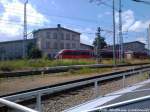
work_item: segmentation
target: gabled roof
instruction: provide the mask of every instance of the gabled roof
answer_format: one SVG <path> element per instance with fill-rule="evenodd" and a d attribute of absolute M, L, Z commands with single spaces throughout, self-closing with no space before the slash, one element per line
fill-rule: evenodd
<path fill-rule="evenodd" d="M 128 45 L 127 44 L 137 43 L 145 45 L 146 44 L 139 41 L 133 41 L 131 42 L 126 42 L 122 44 L 126 45 L 124 44 Z M 106 47 L 112 47 L 114 45 L 109 45 Z M 117 47 L 119 44 L 116 44 Z"/>
<path fill-rule="evenodd" d="M 86 45 L 84 46 L 94 47 L 94 46 L 82 43 L 79 44 L 82 45 Z"/>
<path fill-rule="evenodd" d="M 59 28 L 63 30 L 64 30 L 71 32 L 79 34 L 78 35 L 82 34 L 76 31 L 73 31 L 73 30 L 62 27 L 58 27 L 56 28 L 44 28 L 33 31 L 33 33 L 35 33 L 39 31 L 50 30 L 58 30 Z"/>
<path fill-rule="evenodd" d="M 127 44 L 134 43 L 139 43 L 144 45 L 146 44 L 139 41 L 133 41 L 131 42 L 127 42 L 123 44 Z"/>
<path fill-rule="evenodd" d="M 0 44 L 2 44 L 13 43 L 22 42 L 24 40 L 13 40 L 9 41 L 4 41 L 0 42 Z M 35 39 L 28 39 L 25 41 L 33 41 Z"/>

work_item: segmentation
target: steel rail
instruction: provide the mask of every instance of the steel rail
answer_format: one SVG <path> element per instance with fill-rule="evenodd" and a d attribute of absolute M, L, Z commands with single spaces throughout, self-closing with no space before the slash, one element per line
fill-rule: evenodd
<path fill-rule="evenodd" d="M 109 79 L 105 77 L 110 77 L 110 78 L 117 75 L 127 73 L 129 74 L 130 72 L 132 74 L 133 71 L 142 70 L 140 69 L 150 68 L 150 65 L 145 65 L 147 66 L 135 67 L 134 68 L 122 71 L 119 71 L 111 73 L 100 74 L 100 75 L 90 77 L 82 79 L 79 79 L 71 81 L 61 83 L 47 86 L 36 88 L 28 90 L 20 91 L 21 92 L 12 93 L 4 95 L 1 95 L 0 98 L 9 96 L 13 96 L 13 95 L 25 93 L 30 92 L 36 91 L 44 89 L 53 88 L 51 87 L 56 87 L 64 85 L 76 83 L 90 80 L 101 79 L 101 78 L 104 79 L 102 78 L 106 79 L 104 78 Z M 120 76 L 121 78 L 121 75 Z"/>
<path fill-rule="evenodd" d="M 99 107 L 94 109 L 92 109 L 86 112 L 95 112 L 100 111 L 101 112 L 101 110 L 113 108 L 124 105 L 133 103 L 138 102 L 145 100 L 146 100 L 150 99 L 150 95 L 142 97 L 141 97 L 134 99 L 129 100 L 117 103 L 104 106 Z"/>
<path fill-rule="evenodd" d="M 23 92 L 18 94 L 11 95 L 2 97 L 3 98 L 13 101 L 16 99 L 20 99 L 21 101 L 22 97 L 24 99 L 28 98 L 27 99 L 30 97 L 33 98 L 33 96 L 35 96 L 40 93 L 42 94 L 40 95 L 51 94 L 57 92 L 58 92 L 69 89 L 77 87 L 82 86 L 89 84 L 91 84 L 95 82 L 99 82 L 111 79 L 118 78 L 124 76 L 128 76 L 133 74 L 137 74 L 141 72 L 145 72 L 150 70 L 150 68 L 147 68 L 143 70 L 136 70 L 123 73 L 122 72 L 118 74 L 101 77 L 97 77 L 92 79 L 82 80 L 80 80 L 76 82 L 72 81 L 74 82 L 69 83 L 65 83 L 61 85 L 55 86 L 54 87 L 52 86 L 42 89 L 39 88 L 39 90 L 31 91 L 27 92 Z"/>
<path fill-rule="evenodd" d="M 27 92 L 21 92 L 21 93 L 8 96 L 2 97 L 3 98 L 7 100 L 15 102 L 19 102 L 35 98 L 37 99 L 37 107 L 40 112 L 41 112 L 41 96 L 54 93 L 59 92 L 70 89 L 75 88 L 79 88 L 77 87 L 84 86 L 90 84 L 94 84 L 95 89 L 96 88 L 98 83 L 99 82 L 113 79 L 123 77 L 123 85 L 125 85 L 125 80 L 126 76 L 130 76 L 133 75 L 138 74 L 142 75 L 142 72 L 148 72 L 148 74 L 150 70 L 150 66 L 144 66 L 144 67 L 132 69 L 122 72 L 111 73 L 107 75 L 106 74 L 102 76 L 98 76 L 90 78 L 82 79 L 74 81 L 70 81 L 70 82 L 60 84 L 53 86 L 48 86 L 48 87 L 43 89 L 39 88 L 39 89 Z"/>
<path fill-rule="evenodd" d="M 50 73 L 48 74 L 52 73 L 65 72 L 71 69 L 76 69 L 74 70 L 80 69 L 85 67 L 92 68 L 100 68 L 109 67 L 107 68 L 113 67 L 113 65 L 105 64 L 92 64 L 90 65 L 78 65 L 64 66 L 48 67 L 41 68 L 30 70 L 21 71 L 5 72 L 0 73 L 0 78 L 16 77 L 26 76 L 31 75 L 38 75 L 45 74 Z M 144 63 L 142 64 L 134 64 L 130 65 L 126 64 L 120 64 L 116 65 L 119 67 L 128 66 L 138 66 L 149 65 L 150 63 Z"/>
<path fill-rule="evenodd" d="M 20 111 L 27 112 L 39 112 L 34 110 L 33 110 L 24 106 L 18 104 L 7 100 L 5 99 L 0 98 L 0 103 L 7 106 Z"/>
<path fill-rule="evenodd" d="M 54 87 L 52 87 L 44 89 L 33 91 L 19 94 L 3 97 L 1 98 L 7 99 L 11 101 L 14 101 L 19 99 L 20 101 L 26 99 L 30 99 L 30 97 L 32 98 L 40 93 L 42 95 L 50 94 L 58 92 L 65 90 L 70 89 L 77 87 L 83 86 L 89 84 L 91 84 L 95 82 L 99 82 L 107 80 L 121 77 L 125 75 L 126 76 L 133 74 L 136 74 L 141 72 L 141 69 L 140 71 L 139 69 L 138 71 L 131 72 L 118 74 L 111 76 L 107 76 L 99 78 L 87 80 L 83 81 L 77 82 L 72 83 L 58 86 Z M 146 69 L 143 70 L 142 71 L 143 72 L 148 71 L 150 70 L 150 68 Z"/>
<path fill-rule="evenodd" d="M 150 88 L 146 89 L 134 90 L 127 93 L 136 93 L 141 92 L 150 91 Z M 106 95 L 101 96 L 103 97 L 107 97 L 111 96 L 124 95 L 124 93 L 118 93 L 120 94 L 116 94 Z M 145 85 L 144 83 L 143 85 Z"/>

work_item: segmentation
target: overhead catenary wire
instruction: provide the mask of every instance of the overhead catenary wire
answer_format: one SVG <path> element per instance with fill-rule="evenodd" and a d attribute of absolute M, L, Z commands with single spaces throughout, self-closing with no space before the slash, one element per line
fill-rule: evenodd
<path fill-rule="evenodd" d="M 76 20 L 80 21 L 94 23 L 98 23 L 98 21 L 96 20 L 89 19 L 76 17 L 72 17 L 59 15 L 51 14 L 48 15 L 44 14 L 46 17 L 53 17 L 62 18 L 75 20 L 78 21 Z M 20 11 L 18 11 L 19 9 L 14 10 L 15 9 L 11 8 L 9 9 L 14 9 L 12 10 L 16 12 L 12 12 L 15 14 L 19 14 L 17 15 L 23 16 L 23 13 L 20 13 Z M 36 16 L 31 15 L 35 13 L 32 13 L 28 12 L 27 16 L 32 17 L 39 17 L 37 16 Z"/>
<path fill-rule="evenodd" d="M 19 21 L 15 20 L 11 21 L 10 20 L 0 19 L 0 23 L 14 24 L 22 26 L 24 25 L 20 23 L 24 21 Z M 29 24 L 34 25 L 38 25 L 43 26 L 41 25 L 42 23 L 28 22 Z M 84 27 L 80 25 L 82 24 L 78 25 L 76 23 L 76 25 L 68 23 L 66 23 L 72 26 L 75 26 L 80 27 L 78 26 L 82 27 Z M 107 29 L 103 29 L 101 30 L 107 32 L 112 33 L 112 31 Z M 93 32 L 89 32 L 87 33 L 96 34 Z M 18 23 L 20 24 L 15 24 Z M 87 32 L 82 32 L 85 33 Z"/>
<path fill-rule="evenodd" d="M 48 16 L 51 17 L 52 16 L 62 18 L 70 19 L 78 21 L 78 20 L 81 21 L 82 21 L 86 22 L 91 23 L 89 22 L 96 23 L 97 25 L 98 21 L 89 19 L 74 17 L 69 17 L 57 15 L 46 15 L 48 18 Z M 41 25 L 41 23 L 39 23 L 27 22 L 30 23 L 33 25 Z M 31 17 L 35 17 L 37 16 L 29 15 L 27 16 Z M 16 14 L 20 14 L 18 13 L 22 14 L 19 16 L 23 16 L 22 13 L 19 12 Z M 16 9 L 18 11 L 17 8 L 11 8 L 14 10 Z M 6 21 L 8 20 L 4 20 L 2 21 Z M 11 9 L 10 7 L 9 9 Z M 104 5 L 104 2 L 103 3 Z M 6 7 L 6 6 L 5 5 L 5 7 Z M 15 13 L 16 12 L 14 12 L 14 13 Z M 31 13 L 30 12 L 30 14 L 31 14 Z M 2 20 L 2 19 L 1 18 L 1 20 Z M 11 20 L 11 22 L 12 22 L 12 21 Z M 20 22 L 20 21 L 19 20 L 19 22 Z M 70 23 L 69 22 L 69 24 L 70 24 Z"/>
<path fill-rule="evenodd" d="M 67 19 L 77 20 L 78 21 L 79 20 L 80 21 L 88 22 L 88 23 L 96 23 L 97 25 L 98 21 L 92 20 L 91 19 L 79 18 L 78 17 L 66 17 L 66 16 L 60 16 L 60 15 L 49 15 L 49 17 L 54 16 L 54 17 L 65 18 Z M 22 13 L 19 12 L 17 9 L 17 8 L 12 8 L 14 10 L 18 11 L 18 12 L 15 12 L 16 14 L 19 14 L 20 16 L 23 16 Z M 27 22 L 33 25 L 40 25 L 41 26 L 41 23 L 33 23 L 33 22 Z M 0 22 L 2 23 L 2 21 L 7 21 L 7 24 L 9 24 L 9 20 L 3 20 L 1 19 L 1 21 Z M 82 33 L 86 33 L 86 34 L 95 34 L 95 33 L 89 32 L 89 33 L 86 32 L 82 32 Z M 32 14 L 30 13 L 28 14 L 29 17 L 36 17 L 37 16 L 29 15 L 29 14 Z M 15 23 L 14 24 L 18 22 L 18 23 L 21 23 L 22 21 L 15 21 Z M 103 1 L 102 4 L 105 4 L 106 5 Z M 12 21 L 10 22 L 10 24 L 12 24 Z M 109 31 L 105 31 L 107 32 L 110 33 Z M 46 16 L 48 16 L 47 14 Z M 20 24 L 22 26 L 22 24 Z M 70 23 L 69 24 L 70 25 Z M 10 9 L 10 8 L 9 8 Z M 32 12 L 33 13 L 33 12 Z M 74 26 L 74 25 L 73 25 Z M 77 25 L 78 26 L 78 25 Z"/>

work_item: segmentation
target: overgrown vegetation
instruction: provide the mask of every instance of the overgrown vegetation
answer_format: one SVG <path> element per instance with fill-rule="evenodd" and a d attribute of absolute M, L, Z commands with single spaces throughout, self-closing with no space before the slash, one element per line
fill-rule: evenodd
<path fill-rule="evenodd" d="M 77 65 L 84 65 L 89 64 L 93 64 L 96 62 L 93 60 L 82 59 L 76 60 L 78 59 L 74 60 L 66 60 L 68 59 L 62 60 L 56 60 L 40 59 L 29 59 L 31 60 L 23 59 L 25 60 L 20 60 L 4 61 L 0 61 L 0 71 L 7 71 L 18 70 L 22 69 L 21 70 L 31 69 L 41 67 L 47 67 L 62 66 Z"/>
<path fill-rule="evenodd" d="M 7 71 L 20 70 L 24 70 L 42 67 L 47 67 L 62 66 L 79 65 L 96 64 L 96 60 L 92 59 L 76 59 L 70 60 L 72 59 L 56 60 L 50 60 L 47 58 L 42 58 L 38 59 L 30 59 L 18 60 L 4 61 L 0 61 L 0 71 Z M 143 60 L 145 59 L 141 60 L 135 59 L 131 61 L 125 61 L 126 64 L 130 64 L 143 63 L 150 63 L 150 59 L 147 59 Z M 107 60 L 102 60 L 101 64 L 111 64 L 114 62 L 111 59 Z M 84 69 L 83 70 L 84 72 Z M 86 70 L 87 72 L 87 69 Z"/>
<path fill-rule="evenodd" d="M 27 56 L 28 54 L 27 58 L 30 59 L 35 59 L 43 57 L 42 56 L 42 52 L 36 47 L 34 43 L 29 43 L 27 47 Z"/>
<path fill-rule="evenodd" d="M 137 64 L 140 63 L 138 64 L 143 63 L 150 63 L 150 59 L 134 59 L 130 60 L 126 60 L 125 62 L 129 64 Z"/>
<path fill-rule="evenodd" d="M 113 69 L 111 68 L 91 68 L 85 67 L 81 69 L 70 73 L 75 74 L 84 74 L 97 73 L 103 73 L 107 71 L 111 71 Z"/>

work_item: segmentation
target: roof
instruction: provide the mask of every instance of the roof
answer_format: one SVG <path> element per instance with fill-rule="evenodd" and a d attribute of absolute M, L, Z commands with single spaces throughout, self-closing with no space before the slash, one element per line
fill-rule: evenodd
<path fill-rule="evenodd" d="M 90 47 L 94 47 L 92 45 L 84 44 L 85 43 L 80 43 L 80 45 L 84 45 Z"/>
<path fill-rule="evenodd" d="M 127 42 L 123 44 L 127 44 L 136 43 L 139 43 L 144 45 L 146 44 L 139 41 L 133 41 L 131 42 Z"/>
<path fill-rule="evenodd" d="M 1 44 L 13 43 L 22 42 L 24 40 L 13 40 L 9 41 L 5 41 L 1 42 L 0 43 Z M 28 39 L 25 41 L 31 41 L 35 39 L 33 39 Z"/>
<path fill-rule="evenodd" d="M 57 27 L 57 28 L 44 28 L 33 31 L 33 33 L 40 32 L 38 31 L 51 30 L 58 30 L 58 28 L 59 28 L 63 30 L 64 30 L 75 33 L 79 35 L 81 34 L 81 33 L 74 31 L 73 30 L 62 27 Z"/>
<path fill-rule="evenodd" d="M 145 45 L 146 44 L 139 41 L 133 41 L 131 42 L 126 42 L 122 44 L 126 45 L 124 44 L 128 45 L 127 44 L 137 43 Z M 107 47 L 112 47 L 114 45 L 109 45 L 105 48 L 107 49 Z M 116 44 L 117 47 L 119 44 Z"/>

